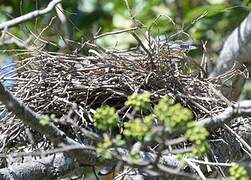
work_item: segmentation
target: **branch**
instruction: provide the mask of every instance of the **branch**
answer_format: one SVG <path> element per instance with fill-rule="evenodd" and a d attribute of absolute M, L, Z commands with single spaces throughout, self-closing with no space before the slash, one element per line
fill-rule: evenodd
<path fill-rule="evenodd" d="M 198 123 L 208 129 L 211 130 L 218 128 L 226 124 L 230 123 L 231 120 L 237 117 L 243 117 L 243 118 L 247 117 L 251 117 L 251 100 L 244 100 L 246 101 L 241 101 L 227 108 L 221 113 L 215 116 L 206 118 L 198 121 Z"/>
<path fill-rule="evenodd" d="M 21 120 L 27 125 L 31 127 L 32 129 L 37 131 L 49 138 L 53 143 L 57 145 L 61 143 L 65 145 L 80 146 L 84 147 L 81 149 L 76 149 L 69 151 L 73 156 L 74 157 L 78 159 L 78 161 L 87 164 L 93 164 L 97 156 L 95 149 L 91 147 L 89 147 L 83 144 L 80 144 L 75 141 L 67 136 L 64 132 L 59 129 L 52 123 L 51 122 L 46 125 L 41 124 L 41 120 L 43 120 L 43 116 L 37 114 L 29 108 L 27 107 L 9 92 L 5 86 L 0 82 L 0 100 L 6 107 L 10 112 L 12 112 Z"/>
<path fill-rule="evenodd" d="M 17 25 L 30 20 L 42 15 L 44 15 L 48 13 L 54 9 L 56 5 L 62 1 L 63 0 L 54 0 L 52 1 L 51 1 L 45 9 L 41 10 L 37 10 L 16 18 L 0 24 L 0 31 Z"/>
<path fill-rule="evenodd" d="M 33 160 L 17 165 L 12 165 L 6 168 L 0 169 L 0 179 L 12 179 L 19 180 L 24 179 L 29 180 L 50 179 L 57 179 L 61 177 L 65 176 L 68 174 L 74 174 L 74 175 L 82 173 L 83 169 L 79 167 L 79 164 L 71 158 L 62 153 L 59 154 L 55 155 L 54 155 L 41 159 L 37 160 Z"/>
<path fill-rule="evenodd" d="M 250 52 L 251 46 L 251 12 L 243 21 L 230 35 L 225 42 L 222 50 L 218 59 L 217 65 L 215 69 L 213 71 L 210 76 L 215 77 L 228 71 L 229 70 L 230 70 L 235 64 L 237 69 L 241 69 L 243 64 L 245 64 L 250 70 L 251 66 L 250 60 L 251 54 L 251 50 Z M 230 80 L 230 85 L 231 87 L 224 90 L 223 94 L 231 100 L 237 100 L 239 97 L 244 84 L 245 84 L 245 76 L 242 75 L 244 74 L 239 74 L 234 78 Z"/>
<path fill-rule="evenodd" d="M 211 118 L 207 118 L 200 121 L 198 123 L 205 126 L 206 128 L 210 129 L 219 127 L 226 123 L 230 122 L 233 118 L 240 116 L 245 117 L 251 116 L 251 101 L 243 101 L 239 103 L 227 108 L 224 112 L 216 116 Z M 34 177 L 31 175 L 38 173 L 42 175 L 42 173 L 47 173 L 42 176 L 45 177 L 51 177 L 55 175 L 54 169 L 52 167 L 49 172 L 43 171 L 49 161 L 45 160 L 41 160 L 45 166 L 41 166 L 40 160 L 28 164 L 26 163 L 21 164 L 18 166 L 16 165 L 12 167 L 0 169 L 0 174 L 4 177 L 2 178 L 7 178 L 15 175 L 15 177 L 21 173 L 24 176 Z M 180 162 L 170 155 L 163 155 L 157 165 L 163 167 L 162 174 L 164 171 L 171 176 L 188 176 L 188 175 L 180 172 L 178 172 L 175 169 L 180 167 Z M 116 159 L 114 159 L 108 163 L 112 164 L 117 162 L 116 161 L 122 160 L 130 164 L 129 159 L 129 150 L 119 148 L 115 150 L 110 149 Z M 141 158 L 145 165 L 155 163 L 157 156 L 152 153 L 141 152 L 140 154 Z M 7 90 L 3 91 L 3 87 L 0 82 L 0 100 L 4 102 L 12 96 Z M 233 146 L 223 147 L 221 144 L 221 148 L 220 152 L 216 152 L 216 156 L 221 156 L 225 150 L 227 155 L 230 150 Z M 35 113 L 23 106 L 24 110 L 21 114 L 29 119 L 30 114 Z M 13 103 L 6 104 L 8 108 L 16 111 L 21 108 L 16 105 L 13 105 Z M 68 167 L 67 162 L 69 161 L 66 161 L 60 165 Z M 212 147 L 214 151 L 219 149 L 218 143 L 217 147 Z M 84 150 L 80 147 L 72 147 L 81 150 L 80 153 Z M 60 172 L 60 175 L 64 175 L 68 170 L 64 169 L 66 172 Z M 73 159 L 69 159 L 70 163 L 74 160 Z M 18 104 L 20 102 L 14 102 L 14 104 Z M 80 157 L 77 155 L 77 160 Z M 17 111 L 15 114 L 19 114 Z M 40 121 L 37 118 L 36 121 Z M 219 162 L 225 162 L 224 160 Z M 17 108 L 12 109 L 16 106 Z M 2 176 L 0 175 L 0 180 Z M 36 177 L 41 177 L 40 175 Z M 13 102 L 13 99 L 10 101 Z M 70 151 L 72 150 L 68 149 Z M 76 153 L 73 154 L 76 155 Z M 91 156 L 96 157 L 97 156 Z"/>

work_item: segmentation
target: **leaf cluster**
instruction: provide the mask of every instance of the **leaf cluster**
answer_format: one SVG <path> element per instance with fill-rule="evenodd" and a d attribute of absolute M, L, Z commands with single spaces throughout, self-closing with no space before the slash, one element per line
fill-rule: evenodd
<path fill-rule="evenodd" d="M 245 168 L 237 164 L 236 164 L 232 166 L 229 170 L 230 175 L 232 180 L 249 180 L 249 178 L 247 172 Z"/>
<path fill-rule="evenodd" d="M 95 120 L 94 124 L 97 129 L 102 130 L 106 130 L 114 128 L 118 123 L 120 119 L 117 113 L 115 108 L 107 106 L 103 106 L 99 108 L 98 108 L 95 113 L 94 116 L 94 120 Z"/>
<path fill-rule="evenodd" d="M 134 141 L 138 141 L 143 144 L 147 142 L 155 141 L 155 138 L 160 135 L 161 136 L 160 132 L 156 131 L 156 127 L 160 127 L 170 129 L 174 132 L 183 132 L 188 141 L 191 142 L 193 147 L 190 155 L 199 157 L 205 155 L 207 152 L 208 146 L 207 139 L 208 133 L 206 129 L 197 125 L 194 121 L 192 112 L 188 109 L 184 107 L 179 103 L 175 103 L 174 99 L 167 97 L 160 99 L 158 104 L 156 105 L 151 113 L 140 118 L 133 118 L 123 124 L 123 130 L 120 132 L 123 136 L 118 135 L 114 137 L 116 138 L 104 136 L 106 137 L 103 142 L 99 144 L 97 151 L 102 154 L 106 157 L 108 157 L 107 153 L 109 148 L 113 146 L 119 146 L 127 144 L 126 140 Z M 96 113 L 94 114 L 95 126 L 97 129 L 105 131 L 109 129 L 112 130 L 120 122 L 118 114 L 114 108 L 107 106 L 102 106 L 96 110 Z M 134 94 L 128 97 L 128 99 L 125 103 L 125 106 L 133 108 L 133 112 L 141 112 L 142 109 L 149 110 L 146 112 L 150 112 L 149 106 L 151 94 L 147 92 L 140 94 Z"/>

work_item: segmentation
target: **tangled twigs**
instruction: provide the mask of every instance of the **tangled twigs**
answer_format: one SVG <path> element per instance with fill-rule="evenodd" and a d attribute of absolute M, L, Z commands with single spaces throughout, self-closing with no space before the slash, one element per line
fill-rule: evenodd
<path fill-rule="evenodd" d="M 167 45 L 156 43 L 152 49 L 150 54 L 140 51 L 122 51 L 105 49 L 93 44 L 88 43 L 90 55 L 86 56 L 45 52 L 41 51 L 34 53 L 27 52 L 28 57 L 18 62 L 13 76 L 8 78 L 6 73 L 0 77 L 4 81 L 10 80 L 15 81 L 15 85 L 9 90 L 28 107 L 38 114 L 54 114 L 59 120 L 60 127 L 68 136 L 73 137 L 79 142 L 88 140 L 80 129 L 93 131 L 93 124 L 92 115 L 96 108 L 105 104 L 113 106 L 118 110 L 123 117 L 127 110 L 124 107 L 124 103 L 128 95 L 137 92 L 147 91 L 153 93 L 152 102 L 156 102 L 162 96 L 169 95 L 191 109 L 197 119 L 202 118 L 205 116 L 217 114 L 223 110 L 226 105 L 225 101 L 219 98 L 210 88 L 212 86 L 216 89 L 221 87 L 222 78 L 203 79 L 199 78 L 200 68 L 195 68 L 194 72 L 188 72 L 190 65 L 191 65 L 184 51 L 175 49 L 170 49 Z M 5 117 L 7 123 L 0 124 L 3 128 L 2 132 L 17 122 L 9 120 L 14 116 L 9 115 Z M 20 143 L 20 145 L 27 145 L 26 139 L 21 132 L 15 139 L 20 138 L 14 143 Z M 39 135 L 35 134 L 37 141 L 46 145 L 45 139 Z M 224 76 L 226 78 L 230 77 L 237 73 L 233 70 Z M 151 61 L 148 56 L 152 54 L 152 59 L 155 67 L 151 69 Z M 72 115 L 68 115 L 69 110 L 75 105 Z M 8 141 L 8 144 L 14 141 Z"/>
<path fill-rule="evenodd" d="M 31 53 L 31 57 L 18 63 L 18 68 L 16 74 L 11 79 L 16 81 L 16 85 L 12 89 L 23 102 L 38 113 L 52 113 L 60 117 L 65 114 L 73 103 L 77 103 L 79 110 L 79 114 L 89 116 L 89 112 L 91 108 L 95 108 L 105 103 L 117 107 L 118 109 L 122 107 L 126 97 L 135 92 L 149 91 L 154 94 L 157 99 L 160 97 L 168 94 L 192 109 L 196 117 L 200 118 L 207 114 L 212 114 L 217 113 L 222 110 L 226 103 L 222 100 L 218 98 L 210 88 L 210 83 L 216 88 L 220 88 L 221 84 L 221 79 L 214 78 L 212 79 L 201 79 L 197 76 L 200 69 L 196 69 L 192 74 L 186 72 L 190 64 L 189 60 L 184 53 L 164 46 L 156 47 L 155 54 L 149 60 L 149 55 L 142 52 L 124 52 L 105 50 L 94 45 L 91 46 L 95 48 L 90 49 L 91 56 L 81 56 L 61 54 L 57 55 L 50 53 L 40 52 L 35 55 Z M 154 67 L 152 70 L 150 61 L 154 62 Z M 227 77 L 231 76 L 237 72 L 233 71 Z M 3 76 L 2 80 L 9 80 Z M 83 116 L 81 116 L 82 120 L 86 121 Z"/>

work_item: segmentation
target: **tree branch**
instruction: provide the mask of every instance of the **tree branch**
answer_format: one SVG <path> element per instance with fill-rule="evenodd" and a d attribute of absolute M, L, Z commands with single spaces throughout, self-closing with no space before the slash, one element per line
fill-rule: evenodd
<path fill-rule="evenodd" d="M 37 17 L 48 13 L 54 9 L 56 5 L 62 1 L 63 0 L 55 0 L 51 1 L 45 9 L 39 10 L 34 11 L 19 17 L 13 19 L 6 22 L 1 23 L 0 26 L 0 31 L 17 25 L 27 21 L 33 19 Z"/>
<path fill-rule="evenodd" d="M 29 108 L 27 107 L 9 92 L 5 86 L 0 82 L 0 100 L 6 107 L 10 112 L 12 112 L 21 120 L 27 125 L 31 127 L 32 129 L 37 131 L 49 138 L 55 145 L 62 143 L 65 145 L 80 146 L 84 147 L 81 149 L 76 149 L 69 151 L 73 156 L 74 157 L 78 159 L 78 161 L 87 164 L 93 164 L 97 156 L 95 149 L 95 148 L 88 147 L 87 145 L 77 143 L 77 142 L 67 136 L 64 132 L 59 129 L 52 123 L 51 122 L 45 125 L 41 124 L 41 120 L 43 120 L 43 116 L 37 114 Z"/>
<path fill-rule="evenodd" d="M 77 175 L 81 173 L 83 173 L 83 169 L 79 167 L 79 165 L 75 160 L 70 157 L 69 157 L 62 153 L 54 155 L 37 160 L 33 160 L 21 164 L 17 164 L 10 166 L 6 168 L 0 169 L 0 179 L 7 179 L 24 180 L 22 179 L 29 180 L 54 179 L 58 179 L 59 178 L 67 175 L 68 174 L 72 174 Z"/>
<path fill-rule="evenodd" d="M 243 21 L 230 35 L 225 42 L 222 50 L 218 59 L 216 68 L 213 71 L 210 76 L 215 77 L 226 72 L 231 69 L 235 64 L 236 68 L 237 69 L 243 69 L 243 64 L 245 64 L 250 70 L 251 64 L 251 50 L 250 52 L 251 46 L 251 12 Z M 222 91 L 223 94 L 231 100 L 237 100 L 239 97 L 245 83 L 246 77 L 242 74 L 238 74 L 235 78 L 231 79 L 229 83 L 230 87 L 223 90 Z"/>
<path fill-rule="evenodd" d="M 243 117 L 243 118 L 247 117 L 251 117 L 251 100 L 244 100 L 246 101 L 241 101 L 227 108 L 221 113 L 215 116 L 206 118 L 201 120 L 199 120 L 198 124 L 199 124 L 210 130 L 212 130 L 220 127 L 224 125 L 224 124 L 228 124 L 231 120 L 237 117 Z"/>

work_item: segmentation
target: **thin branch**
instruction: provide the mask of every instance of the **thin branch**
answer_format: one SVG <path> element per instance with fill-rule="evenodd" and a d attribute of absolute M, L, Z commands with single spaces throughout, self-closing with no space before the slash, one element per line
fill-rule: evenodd
<path fill-rule="evenodd" d="M 219 166 L 230 167 L 234 165 L 234 163 L 224 163 L 212 162 L 208 162 L 195 159 L 188 159 L 189 161 L 200 164 L 212 166 Z"/>
<path fill-rule="evenodd" d="M 0 31 L 6 29 L 4 28 L 9 28 L 17 25 L 30 20 L 36 18 L 36 17 L 44 15 L 52 11 L 58 3 L 59 3 L 63 0 L 55 0 L 51 1 L 45 9 L 39 10 L 34 11 L 24 15 L 18 17 L 13 19 L 6 22 L 1 23 L 0 26 Z"/>
<path fill-rule="evenodd" d="M 199 167 L 199 166 L 188 160 L 186 160 L 187 164 L 193 168 L 198 174 L 202 180 L 206 180 L 206 177 L 205 176 Z"/>
<path fill-rule="evenodd" d="M 128 32 L 134 31 L 138 29 L 138 27 L 133 27 L 131 28 L 125 29 L 117 31 L 109 32 L 107 32 L 96 36 L 91 40 L 94 40 L 107 36 L 119 34 L 123 33 Z"/>
<path fill-rule="evenodd" d="M 150 59 L 151 65 L 153 70 L 154 67 L 154 63 L 153 60 L 152 55 L 149 50 L 145 47 L 143 43 L 137 35 L 136 33 L 132 32 L 131 33 L 131 34 L 143 49 L 147 54 L 149 59 Z"/>

